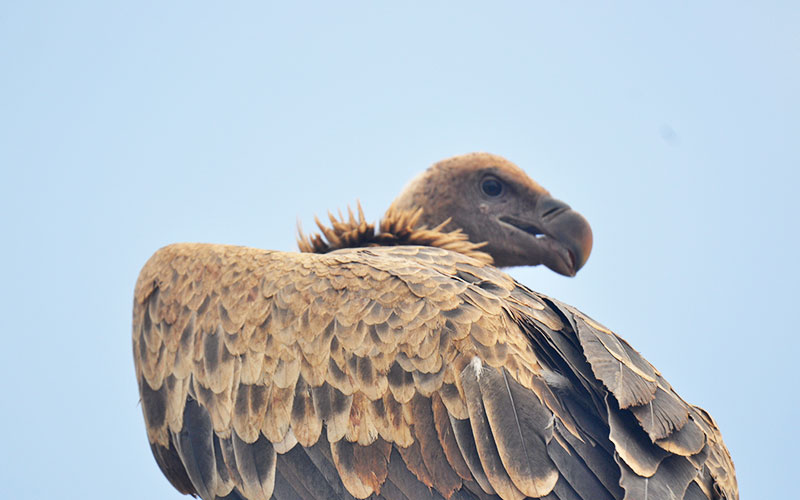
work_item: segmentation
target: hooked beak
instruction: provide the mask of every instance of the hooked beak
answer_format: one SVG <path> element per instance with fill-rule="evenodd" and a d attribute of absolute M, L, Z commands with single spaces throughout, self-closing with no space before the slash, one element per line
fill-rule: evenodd
<path fill-rule="evenodd" d="M 591 252 L 593 240 L 591 228 L 587 220 L 577 212 L 573 210 L 566 203 L 548 196 L 544 196 L 537 201 L 535 210 L 530 219 L 510 216 L 501 216 L 500 220 L 536 237 L 536 246 L 543 250 L 541 257 L 543 264 L 555 272 L 567 276 L 574 276 L 577 272 L 586 262 Z"/>

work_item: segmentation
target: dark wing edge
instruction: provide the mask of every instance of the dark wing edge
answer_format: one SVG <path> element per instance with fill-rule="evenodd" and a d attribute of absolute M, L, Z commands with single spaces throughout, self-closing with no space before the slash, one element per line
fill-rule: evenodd
<path fill-rule="evenodd" d="M 605 398 L 611 438 L 615 448 L 615 457 L 622 472 L 621 483 L 626 492 L 625 498 L 696 498 L 737 500 L 738 496 L 734 465 L 716 424 L 707 412 L 684 401 L 654 367 L 624 340 L 602 325 L 570 306 L 547 299 L 572 326 L 584 355 L 594 375 L 609 393 Z"/>

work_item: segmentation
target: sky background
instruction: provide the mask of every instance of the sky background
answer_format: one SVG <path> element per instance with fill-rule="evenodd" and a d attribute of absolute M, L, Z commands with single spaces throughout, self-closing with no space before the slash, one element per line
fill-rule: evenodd
<path fill-rule="evenodd" d="M 611 3 L 582 5 L 547 2 L 409 2 L 402 7 L 384 2 L 281 2 L 1 2 L 0 11 L 0 199 L 3 275 L 0 290 L 0 429 L 0 497 L 35 499 L 179 499 L 149 454 L 136 388 L 130 342 L 132 291 L 139 269 L 157 248 L 176 241 L 203 241 L 293 251 L 298 220 L 311 229 L 314 216 L 361 201 L 370 220 L 377 219 L 406 182 L 436 160 L 473 150 L 504 155 L 589 219 L 595 234 L 594 251 L 585 268 L 571 280 L 544 269 L 511 269 L 511 273 L 526 285 L 574 305 L 622 335 L 657 367 L 684 398 L 709 410 L 717 420 L 736 464 L 742 498 L 788 498 L 796 493 L 798 398 L 798 187 L 800 179 L 800 10 L 794 2 Z"/>

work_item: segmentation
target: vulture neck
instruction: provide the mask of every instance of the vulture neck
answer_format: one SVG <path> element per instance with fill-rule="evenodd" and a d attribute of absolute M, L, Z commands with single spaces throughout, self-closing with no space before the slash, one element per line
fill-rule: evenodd
<path fill-rule="evenodd" d="M 389 210 L 380 222 L 379 231 L 375 232 L 375 224 L 367 223 L 360 205 L 358 205 L 358 217 L 349 208 L 347 219 L 340 213 L 338 219 L 329 212 L 330 226 L 326 226 L 318 218 L 314 219 L 321 233 L 305 236 L 299 227 L 298 246 L 301 252 L 314 253 L 327 253 L 338 249 L 384 246 L 406 246 L 411 245 L 437 247 L 460 253 L 476 259 L 486 264 L 493 264 L 493 259 L 488 253 L 478 250 L 486 245 L 486 242 L 474 243 L 468 240 L 468 236 L 460 229 L 446 232 L 442 229 L 449 223 L 450 218 L 433 228 L 417 225 L 423 213 L 422 207 L 412 211 Z"/>

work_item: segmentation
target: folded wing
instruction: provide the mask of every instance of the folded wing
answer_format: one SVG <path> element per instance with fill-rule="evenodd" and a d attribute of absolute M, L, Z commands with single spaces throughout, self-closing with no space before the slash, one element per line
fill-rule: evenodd
<path fill-rule="evenodd" d="M 645 360 L 622 340 L 573 309 L 525 289 L 497 269 L 460 254 L 431 247 L 391 247 L 342 250 L 323 255 L 286 253 L 218 245 L 178 244 L 159 250 L 142 269 L 135 291 L 133 340 L 136 368 L 148 436 L 159 467 L 178 490 L 204 499 L 385 498 L 521 499 L 710 498 L 737 498 L 730 460 L 714 424 L 705 412 L 686 404 Z"/>

